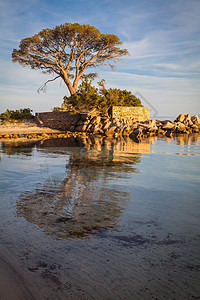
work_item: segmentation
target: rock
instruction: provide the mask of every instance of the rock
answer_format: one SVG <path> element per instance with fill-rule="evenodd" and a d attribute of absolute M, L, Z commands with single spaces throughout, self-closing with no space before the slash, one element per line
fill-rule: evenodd
<path fill-rule="evenodd" d="M 156 125 L 157 127 L 161 127 L 163 125 L 161 120 L 156 119 L 158 120 L 156 120 Z"/>
<path fill-rule="evenodd" d="M 182 132 L 186 130 L 186 126 L 182 123 L 178 123 L 180 124 L 177 124 L 177 130 L 178 132 Z"/>
<path fill-rule="evenodd" d="M 94 116 L 91 120 L 90 122 L 94 124 L 99 124 L 101 120 L 101 117 L 99 116 Z"/>
<path fill-rule="evenodd" d="M 186 125 L 191 126 L 193 123 L 191 120 L 190 114 L 188 114 L 185 116 L 185 120 L 182 122 Z"/>
<path fill-rule="evenodd" d="M 145 129 L 150 132 L 152 132 L 158 130 L 158 127 L 156 125 L 156 120 L 147 120 L 144 122 L 142 122 L 138 125 L 141 127 Z"/>
<path fill-rule="evenodd" d="M 193 124 L 197 124 L 196 125 L 200 124 L 200 118 L 196 115 L 191 117 L 191 122 L 192 120 Z"/>
<path fill-rule="evenodd" d="M 174 128 L 175 127 L 174 123 L 172 123 L 168 121 L 163 125 L 160 127 L 164 130 L 169 130 Z"/>
<path fill-rule="evenodd" d="M 189 120 L 185 122 L 184 120 L 184 124 L 190 127 L 193 125 L 193 122 L 190 120 Z"/>
<path fill-rule="evenodd" d="M 195 124 L 194 123 L 191 127 L 191 130 L 194 132 L 199 132 L 199 126 Z"/>
<path fill-rule="evenodd" d="M 84 124 L 86 122 L 84 120 L 80 119 L 76 124 L 76 126 L 80 126 Z"/>
<path fill-rule="evenodd" d="M 104 134 L 107 136 L 112 136 L 116 133 L 115 132 L 114 128 L 111 128 L 111 129 L 104 131 Z"/>
<path fill-rule="evenodd" d="M 136 129 L 128 136 L 133 139 L 135 138 L 139 138 L 137 137 L 141 136 L 142 132 L 143 134 L 143 129 L 139 128 Z"/>
<path fill-rule="evenodd" d="M 175 122 L 181 122 L 182 123 L 185 119 L 185 115 L 184 114 L 180 114 L 175 120 Z"/>
<path fill-rule="evenodd" d="M 198 129 L 198 126 L 195 124 L 194 124 L 190 127 L 193 129 Z"/>
<path fill-rule="evenodd" d="M 148 130 L 150 132 L 154 132 L 158 130 L 158 127 L 156 126 L 151 126 L 153 127 L 149 127 Z"/>
<path fill-rule="evenodd" d="M 167 130 L 165 134 L 166 137 L 172 137 L 172 133 L 171 130 Z"/>
<path fill-rule="evenodd" d="M 99 132 L 101 129 L 102 125 L 100 124 L 94 124 L 92 128 L 91 128 L 94 133 Z"/>
<path fill-rule="evenodd" d="M 166 131 L 161 129 L 158 129 L 158 133 L 157 131 L 158 135 L 162 135 L 165 134 Z"/>
<path fill-rule="evenodd" d="M 113 132 L 117 129 L 115 128 L 117 128 L 115 124 L 113 123 L 111 123 L 111 124 L 107 130 L 105 130 L 105 126 L 103 129 L 106 133 L 106 131 Z"/>
<path fill-rule="evenodd" d="M 156 120 L 150 119 L 151 120 L 147 120 L 143 123 L 150 126 L 148 127 L 152 127 L 156 126 Z"/>
<path fill-rule="evenodd" d="M 132 126 L 131 124 L 131 129 L 132 131 L 138 128 L 138 126 L 135 122 Z"/>
<path fill-rule="evenodd" d="M 110 126 L 112 123 L 108 120 L 104 123 L 103 128 L 103 130 L 107 130 Z"/>
<path fill-rule="evenodd" d="M 185 123 L 187 121 L 191 121 L 191 117 L 190 114 L 187 114 L 185 117 L 185 121 L 184 119 Z"/>

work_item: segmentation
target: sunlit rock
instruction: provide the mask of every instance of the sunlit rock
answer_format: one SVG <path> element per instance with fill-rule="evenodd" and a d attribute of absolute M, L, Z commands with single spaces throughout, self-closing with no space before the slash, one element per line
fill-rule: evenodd
<path fill-rule="evenodd" d="M 185 114 L 180 114 L 175 120 L 175 122 L 183 122 L 185 119 Z"/>

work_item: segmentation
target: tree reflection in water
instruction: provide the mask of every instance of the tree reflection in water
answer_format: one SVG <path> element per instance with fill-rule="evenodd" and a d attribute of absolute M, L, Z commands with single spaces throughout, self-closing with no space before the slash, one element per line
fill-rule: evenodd
<path fill-rule="evenodd" d="M 57 142 L 73 145 L 73 148 L 67 147 L 65 148 L 70 156 L 70 160 L 66 167 L 68 176 L 61 182 L 54 180 L 47 181 L 43 187 L 32 192 L 25 192 L 20 198 L 17 204 L 17 215 L 25 217 L 30 222 L 36 224 L 47 233 L 62 238 L 87 238 L 99 231 L 111 228 L 116 228 L 119 223 L 122 214 L 129 199 L 129 193 L 121 190 L 108 183 L 111 179 L 123 176 L 130 172 L 138 172 L 133 166 L 141 161 L 141 154 L 125 153 L 127 149 L 125 141 L 118 141 L 90 140 L 75 139 L 77 140 L 65 141 L 48 140 L 37 146 L 42 152 L 51 151 L 55 154 L 61 148 L 56 148 Z M 80 147 L 74 147 L 76 142 Z M 131 139 L 129 143 L 134 143 Z"/>
<path fill-rule="evenodd" d="M 36 224 L 43 229 L 45 233 L 66 239 L 71 238 L 88 238 L 99 231 L 117 227 L 124 210 L 129 200 L 129 194 L 114 186 L 113 180 L 111 185 L 109 180 L 121 177 L 126 177 L 131 172 L 139 172 L 134 166 L 141 161 L 141 153 L 149 153 L 149 145 L 155 142 L 156 136 L 140 143 L 136 143 L 129 139 L 125 140 L 89 139 L 83 139 L 79 138 L 46 140 L 35 143 L 38 150 L 45 152 L 53 153 L 55 158 L 57 153 L 69 154 L 70 158 L 67 168 L 67 177 L 61 182 L 57 180 L 48 180 L 43 187 L 32 192 L 27 192 L 22 195 L 17 204 L 17 215 L 25 217 L 30 222 Z M 182 136 L 177 138 L 178 143 L 188 143 L 196 141 L 196 136 L 189 137 Z"/>

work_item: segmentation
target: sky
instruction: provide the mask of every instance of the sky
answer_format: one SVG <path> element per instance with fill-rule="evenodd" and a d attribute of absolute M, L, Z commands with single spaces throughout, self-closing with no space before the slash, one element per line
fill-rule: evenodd
<path fill-rule="evenodd" d="M 129 90 L 141 99 L 143 106 L 151 106 L 151 116 L 170 116 L 175 117 L 181 113 L 194 115 L 200 113 L 200 0 L 153 0 L 149 1 L 143 0 L 78 0 L 74 1 L 64 0 L 0 0 L 0 65 L 1 69 L 0 76 L 0 113 L 7 109 L 31 108 L 34 112 L 51 111 L 54 107 L 62 105 L 64 95 L 70 95 L 65 85 L 60 79 L 48 84 L 46 93 L 37 94 L 37 90 L 47 79 L 52 79 L 54 75 L 45 75 L 37 70 L 32 70 L 28 67 L 24 68 L 17 63 L 12 63 L 12 52 L 14 48 L 18 49 L 21 39 L 32 36 L 45 28 L 52 28 L 58 25 L 70 22 L 71 23 L 89 24 L 96 27 L 103 33 L 116 34 L 123 43 L 122 47 L 127 48 L 131 55 L 125 57 L 117 63 L 114 71 L 106 66 L 94 69 L 99 75 L 98 80 L 105 79 L 107 88 L 111 87 Z"/>

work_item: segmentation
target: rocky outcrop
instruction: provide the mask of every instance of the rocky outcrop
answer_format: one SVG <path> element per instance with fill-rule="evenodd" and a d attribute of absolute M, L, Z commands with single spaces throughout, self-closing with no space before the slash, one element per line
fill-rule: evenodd
<path fill-rule="evenodd" d="M 186 133 L 186 134 L 194 132 L 199 132 L 200 130 L 200 120 L 198 116 L 196 115 L 192 117 L 191 118 L 190 114 L 184 115 L 185 114 L 180 114 L 174 121 L 164 120 L 166 121 L 156 120 L 150 120 L 143 122 L 137 123 L 137 128 L 136 128 L 131 132 L 130 137 L 136 139 L 140 139 L 143 137 L 150 136 L 154 135 L 171 137 L 174 134 Z"/>
<path fill-rule="evenodd" d="M 102 117 L 98 115 L 88 114 L 80 117 L 79 121 L 70 128 L 71 131 L 80 132 L 85 132 L 89 133 L 102 135 L 107 136 L 115 136 L 113 137 L 122 136 L 127 136 L 139 138 L 143 136 L 164 135 L 171 137 L 173 134 L 184 133 L 199 132 L 200 128 L 200 118 L 196 115 L 192 117 L 188 113 L 187 115 L 181 114 L 173 121 L 167 120 L 163 121 L 159 120 L 154 120 L 152 119 L 134 122 L 132 119 L 129 120 L 121 118 L 116 118 Z"/>

